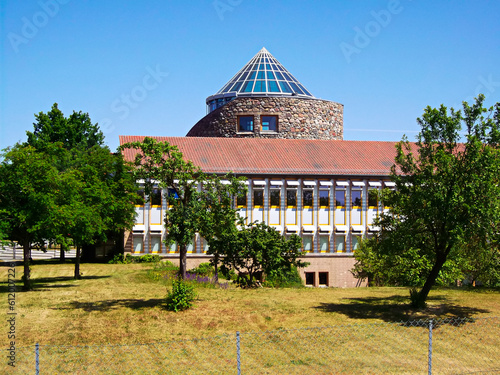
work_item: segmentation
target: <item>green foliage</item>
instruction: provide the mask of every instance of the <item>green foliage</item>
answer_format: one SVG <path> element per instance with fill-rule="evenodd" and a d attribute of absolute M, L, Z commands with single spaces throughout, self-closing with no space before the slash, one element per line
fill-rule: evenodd
<path fill-rule="evenodd" d="M 298 288 L 305 287 L 302 278 L 301 278 L 297 267 L 293 266 L 288 270 L 283 270 L 283 272 L 276 275 L 272 276 L 266 278 L 263 284 L 264 287 L 283 288 Z"/>
<path fill-rule="evenodd" d="M 354 271 L 359 277 L 370 277 L 377 282 L 391 282 L 399 271 L 405 285 L 423 285 L 413 304 L 420 307 L 424 304 L 430 290 L 437 282 L 447 283 L 464 273 L 473 262 L 467 261 L 475 258 L 494 259 L 498 248 L 500 232 L 500 186 L 499 182 L 500 158 L 500 103 L 489 109 L 483 107 L 484 96 L 480 95 L 472 106 L 464 102 L 462 111 L 448 110 L 443 105 L 438 109 L 427 107 L 422 117 L 417 120 L 421 127 L 417 143 L 412 145 L 404 138 L 397 146 L 396 162 L 391 171 L 391 178 L 396 184 L 396 191 L 384 190 L 380 198 L 390 209 L 389 213 L 382 215 L 376 224 L 381 227 L 376 240 L 355 256 L 360 261 Z M 460 143 L 462 126 L 466 131 L 466 143 Z"/>
<path fill-rule="evenodd" d="M 281 235 L 277 230 L 262 223 L 254 223 L 244 227 L 239 230 L 224 233 L 221 237 L 214 240 L 215 245 L 218 249 L 222 257 L 221 261 L 225 268 L 230 269 L 234 269 L 238 274 L 237 283 L 241 286 L 248 287 L 252 287 L 256 286 L 256 278 L 259 274 L 263 274 L 267 278 L 274 280 L 283 279 L 292 266 L 299 267 L 304 267 L 308 264 L 297 259 L 304 255 L 301 249 L 302 245 L 300 237 L 293 235 L 288 239 Z"/>
<path fill-rule="evenodd" d="M 172 290 L 168 292 L 166 299 L 166 306 L 168 310 L 176 312 L 181 311 L 188 309 L 192 306 L 195 299 L 197 295 L 195 289 L 193 285 L 183 280 L 179 279 L 172 282 Z"/>
<path fill-rule="evenodd" d="M 195 274 L 201 276 L 206 276 L 210 277 L 214 276 L 215 272 L 215 270 L 214 266 L 210 263 L 200 263 L 199 266 L 188 271 L 190 273 Z"/>
<path fill-rule="evenodd" d="M 117 254 L 107 263 L 114 264 L 119 264 L 142 263 L 157 263 L 161 261 L 161 257 L 156 254 L 147 254 L 140 256 L 134 256 L 130 254 Z"/>
<path fill-rule="evenodd" d="M 138 151 L 134 161 L 134 179 L 144 181 L 145 194 L 149 196 L 155 187 L 169 189 L 169 194 L 167 198 L 169 209 L 165 211 L 164 223 L 167 229 L 166 243 L 177 243 L 179 248 L 180 274 L 183 280 L 186 276 L 186 265 L 187 245 L 191 243 L 196 233 L 200 233 L 209 243 L 211 247 L 210 239 L 219 234 L 218 228 L 224 228 L 226 224 L 235 227 L 236 211 L 232 207 L 232 200 L 237 190 L 242 188 L 243 184 L 234 178 L 229 185 L 224 185 L 217 176 L 207 176 L 189 161 L 185 161 L 182 154 L 177 147 L 165 142 L 159 142 L 146 136 L 142 142 L 135 142 L 122 145 L 120 150 L 133 149 Z M 197 190 L 199 185 L 203 186 L 202 191 Z M 217 265 L 217 256 L 215 252 L 215 265 Z M 217 251 L 215 246 L 212 251 Z"/>

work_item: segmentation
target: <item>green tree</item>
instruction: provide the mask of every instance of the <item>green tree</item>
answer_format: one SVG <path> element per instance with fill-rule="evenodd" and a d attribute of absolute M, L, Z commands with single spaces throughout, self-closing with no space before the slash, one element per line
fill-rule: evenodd
<path fill-rule="evenodd" d="M 209 176 L 204 180 L 201 192 L 203 205 L 201 213 L 198 231 L 208 244 L 207 254 L 212 256 L 210 262 L 214 265 L 215 273 L 215 279 L 218 280 L 218 268 L 221 258 L 221 249 L 218 248 L 219 243 L 218 239 L 237 233 L 237 225 L 243 226 L 243 220 L 237 213 L 237 209 L 235 209 L 235 197 L 245 194 L 247 190 L 242 178 L 238 179 L 231 175 L 225 175 L 222 180 L 216 176 Z M 223 179 L 229 183 L 222 183 Z"/>
<path fill-rule="evenodd" d="M 233 229 L 224 233 L 221 237 L 213 240 L 214 244 L 217 248 L 222 256 L 221 258 L 223 266 L 228 269 L 233 269 L 239 273 L 239 282 L 241 286 L 251 287 L 255 286 L 256 281 L 256 277 L 260 272 L 267 277 L 275 279 L 283 275 L 291 272 L 293 267 L 304 267 L 308 264 L 298 259 L 305 254 L 302 251 L 302 242 L 299 236 L 293 235 L 288 239 L 280 234 L 277 230 L 263 223 L 253 223 L 238 229 Z"/>
<path fill-rule="evenodd" d="M 419 292 L 412 294 L 412 304 L 417 307 L 423 307 L 430 291 L 445 269 L 463 268 L 463 253 L 459 249 L 476 244 L 467 257 L 474 257 L 483 252 L 488 253 L 498 251 L 500 227 L 500 186 L 499 181 L 500 159 L 500 103 L 489 109 L 483 107 L 484 96 L 480 95 L 473 105 L 463 102 L 463 111 L 448 110 L 443 105 L 438 109 L 427 107 L 422 117 L 417 120 L 421 128 L 416 144 L 412 145 L 405 139 L 397 144 L 396 162 L 391 171 L 391 178 L 396 184 L 395 191 L 385 190 L 381 198 L 386 206 L 391 207 L 390 213 L 381 215 L 379 222 L 381 230 L 376 239 L 378 243 L 372 247 L 378 260 L 399 258 L 406 259 L 406 268 L 419 271 L 417 277 L 425 280 Z M 460 143 L 462 127 L 466 131 L 465 142 Z"/>
<path fill-rule="evenodd" d="M 206 179 L 204 174 L 189 161 L 185 161 L 182 154 L 176 146 L 171 145 L 167 142 L 158 142 L 152 138 L 147 137 L 141 142 L 133 142 L 122 145 L 120 150 L 133 149 L 138 150 L 134 162 L 135 167 L 134 174 L 135 179 L 144 181 L 144 188 L 146 196 L 150 196 L 154 188 L 158 187 L 169 191 L 167 199 L 169 207 L 165 214 L 165 225 L 167 229 L 167 235 L 166 240 L 168 244 L 176 242 L 179 248 L 180 268 L 179 272 L 182 279 L 186 276 L 187 245 L 193 241 L 195 234 L 199 229 L 200 216 L 203 212 L 204 207 L 201 194 L 198 190 L 198 184 Z"/>
<path fill-rule="evenodd" d="M 32 289 L 30 274 L 31 247 L 36 246 L 43 248 L 45 244 L 45 239 L 50 238 L 51 224 L 51 218 L 56 207 L 56 202 L 59 178 L 58 172 L 54 165 L 54 158 L 50 155 L 38 152 L 31 146 L 24 147 L 18 144 L 2 153 L 2 160 L 0 167 L 0 219 L 2 223 L 4 234 L 10 241 L 17 241 L 23 248 L 24 270 L 23 281 L 25 290 Z"/>
<path fill-rule="evenodd" d="M 27 144 L 35 147 L 38 152 L 54 155 L 53 163 L 61 175 L 61 184 L 65 189 L 64 194 L 59 194 L 57 204 L 62 207 L 53 218 L 53 222 L 60 225 L 52 225 L 52 240 L 61 245 L 61 260 L 65 250 L 71 242 L 78 248 L 75 265 L 75 278 L 80 277 L 80 260 L 82 248 L 86 245 L 97 243 L 132 227 L 135 214 L 134 203 L 137 199 L 135 181 L 131 173 L 131 168 L 125 165 L 121 154 L 112 154 L 108 147 L 104 145 L 104 136 L 97 124 L 92 124 L 89 114 L 74 111 L 67 119 L 55 103 L 47 114 L 41 112 L 37 115 L 33 132 L 27 132 L 28 139 Z"/>

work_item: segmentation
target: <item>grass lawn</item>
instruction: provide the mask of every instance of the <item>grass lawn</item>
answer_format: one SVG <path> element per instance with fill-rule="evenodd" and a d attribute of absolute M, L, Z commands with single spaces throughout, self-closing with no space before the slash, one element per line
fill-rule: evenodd
<path fill-rule="evenodd" d="M 336 288 L 266 289 L 244 290 L 236 288 L 220 289 L 198 288 L 198 298 L 193 309 L 177 313 L 165 310 L 163 302 L 168 288 L 163 280 L 157 281 L 147 275 L 152 264 L 82 264 L 83 280 L 72 280 L 74 264 L 43 263 L 32 266 L 32 278 L 35 282 L 35 291 L 21 292 L 22 267 L 16 267 L 16 280 L 18 288 L 16 295 L 17 318 L 16 322 L 17 346 L 40 344 L 74 345 L 110 343 L 117 344 L 145 343 L 213 336 L 227 333 L 329 326 L 348 324 L 396 321 L 437 317 L 471 317 L 500 316 L 500 293 L 496 290 L 478 288 L 474 289 L 440 288 L 431 291 L 427 310 L 417 311 L 408 308 L 409 293 L 407 288 L 364 288 L 342 289 Z M 7 312 L 7 267 L 0 267 L 1 310 Z"/>

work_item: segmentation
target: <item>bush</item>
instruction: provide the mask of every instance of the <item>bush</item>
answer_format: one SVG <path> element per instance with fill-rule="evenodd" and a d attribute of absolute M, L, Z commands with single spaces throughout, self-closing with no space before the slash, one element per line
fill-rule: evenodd
<path fill-rule="evenodd" d="M 182 280 L 179 279 L 172 282 L 172 290 L 167 294 L 166 301 L 166 306 L 168 310 L 176 312 L 188 309 L 193 306 L 193 302 L 196 297 L 196 293 L 193 285 L 189 284 Z"/>
<path fill-rule="evenodd" d="M 210 277 L 214 276 L 215 272 L 215 269 L 213 265 L 209 263 L 201 263 L 199 266 L 188 271 L 189 273 L 194 274 L 205 277 Z"/>
<path fill-rule="evenodd" d="M 142 263 L 157 263 L 161 261 L 161 257 L 158 255 L 147 254 L 140 256 L 133 256 L 130 254 L 117 254 L 107 263 L 114 264 L 119 264 Z"/>
<path fill-rule="evenodd" d="M 297 288 L 304 287 L 303 281 L 296 266 L 291 268 L 292 269 L 282 271 L 275 276 L 271 275 L 268 276 L 262 286 L 268 287 L 281 288 Z"/>

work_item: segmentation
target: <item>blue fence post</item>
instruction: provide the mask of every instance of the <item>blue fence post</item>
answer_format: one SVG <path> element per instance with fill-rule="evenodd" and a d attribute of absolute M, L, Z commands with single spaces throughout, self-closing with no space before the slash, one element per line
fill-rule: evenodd
<path fill-rule="evenodd" d="M 428 375 L 432 375 L 432 337 L 433 325 L 433 321 L 434 320 L 430 319 L 429 324 L 429 335 L 428 354 Z"/>
<path fill-rule="evenodd" d="M 36 369 L 36 375 L 39 375 L 39 345 L 37 342 L 35 345 L 35 351 Z"/>
<path fill-rule="evenodd" d="M 240 351 L 240 333 L 238 330 L 236 333 L 236 338 L 237 356 L 237 374 L 240 375 L 241 375 L 241 370 Z"/>

